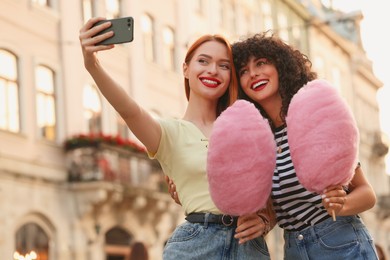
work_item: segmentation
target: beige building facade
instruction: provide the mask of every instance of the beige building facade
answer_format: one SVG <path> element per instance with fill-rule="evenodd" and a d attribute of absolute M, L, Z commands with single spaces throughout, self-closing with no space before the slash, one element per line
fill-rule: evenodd
<path fill-rule="evenodd" d="M 182 73 L 182 62 L 188 45 L 201 34 L 218 33 L 225 35 L 232 41 L 251 33 L 272 29 L 287 41 L 300 49 L 309 56 L 320 76 L 329 80 L 338 88 L 354 112 L 360 131 L 360 159 L 365 173 L 380 199 L 389 196 L 389 179 L 385 171 L 384 156 L 389 148 L 382 140 L 376 94 L 382 83 L 373 75 L 371 62 L 367 59 L 360 41 L 359 22 L 362 18 L 359 13 L 330 16 L 317 1 L 273 0 L 149 0 L 145 1 L 131 0 L 0 0 L 0 259 L 19 259 L 28 255 L 40 260 L 80 260 L 127 259 L 135 242 L 143 242 L 151 259 L 162 259 L 161 254 L 164 244 L 177 224 L 183 221 L 184 216 L 179 206 L 175 204 L 167 193 L 161 170 L 155 162 L 148 159 L 143 149 L 128 131 L 123 122 L 105 99 L 98 92 L 91 77 L 85 70 L 78 38 L 80 28 L 90 16 L 103 16 L 109 18 L 128 16 L 134 17 L 134 42 L 115 46 L 114 50 L 99 54 L 101 60 L 114 78 L 149 111 L 157 117 L 181 117 L 186 107 Z M 390 244 L 390 217 L 388 205 L 378 203 L 377 207 L 361 215 L 375 239 L 388 252 Z M 267 238 L 273 259 L 282 259 L 283 241 L 280 229 L 276 228 Z M 354 33 L 343 34 L 343 27 L 355 29 Z"/>

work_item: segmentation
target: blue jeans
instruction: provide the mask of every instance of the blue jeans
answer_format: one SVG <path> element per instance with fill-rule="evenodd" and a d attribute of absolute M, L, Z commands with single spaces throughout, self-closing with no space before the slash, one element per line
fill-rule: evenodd
<path fill-rule="evenodd" d="M 238 244 L 238 240 L 234 238 L 236 226 L 227 227 L 221 224 L 203 223 L 191 223 L 186 221 L 186 222 L 178 226 L 169 240 L 168 240 L 163 253 L 163 259 L 168 260 L 241 260 L 239 259 L 248 260 L 254 259 L 259 260 L 270 260 L 270 255 L 265 241 L 263 237 L 259 237 L 240 245 Z"/>
<path fill-rule="evenodd" d="M 335 222 L 330 218 L 318 224 L 300 231 L 292 232 L 288 231 L 284 231 L 284 237 L 285 241 L 284 250 L 284 260 L 364 260 L 374 260 L 378 259 L 372 237 L 359 217 L 353 216 L 342 217 L 338 216 Z"/>

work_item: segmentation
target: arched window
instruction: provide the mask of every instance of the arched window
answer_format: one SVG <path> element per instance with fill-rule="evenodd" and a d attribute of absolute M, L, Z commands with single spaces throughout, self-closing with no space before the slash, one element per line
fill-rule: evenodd
<path fill-rule="evenodd" d="M 167 26 L 163 28 L 163 57 L 164 67 L 171 70 L 175 70 L 176 68 L 175 55 L 175 39 L 174 30 Z"/>
<path fill-rule="evenodd" d="M 16 242 L 14 256 L 14 260 L 25 259 L 30 259 L 49 260 L 49 237 L 45 232 L 38 224 L 34 223 L 27 223 L 18 229 L 16 233 Z"/>
<path fill-rule="evenodd" d="M 56 137 L 56 101 L 55 97 L 54 76 L 54 72 L 49 68 L 45 66 L 40 65 L 36 67 L 35 75 L 36 75 L 35 83 L 36 85 L 36 111 L 37 123 L 39 130 L 39 136 L 50 141 L 54 141 Z"/>
<path fill-rule="evenodd" d="M 101 102 L 98 91 L 97 91 L 96 87 L 95 87 L 91 85 L 86 85 L 84 88 L 83 93 L 83 97 L 84 115 L 87 125 L 88 131 L 91 133 L 95 133 L 97 134 L 102 132 L 101 107 Z"/>
<path fill-rule="evenodd" d="M 114 227 L 106 232 L 105 237 L 105 251 L 107 256 L 106 259 L 109 260 L 127 260 L 130 254 L 130 249 L 131 243 L 133 239 L 133 236 L 128 233 L 127 231 L 122 228 L 118 227 Z"/>
<path fill-rule="evenodd" d="M 17 57 L 12 53 L 3 49 L 0 49 L 0 129 L 17 133 L 20 131 L 20 125 L 19 102 L 19 92 L 17 68 Z"/>
<path fill-rule="evenodd" d="M 141 15 L 141 27 L 143 36 L 143 42 L 145 59 L 148 61 L 155 61 L 156 57 L 155 58 L 154 39 L 154 23 L 153 18 L 146 14 Z"/>

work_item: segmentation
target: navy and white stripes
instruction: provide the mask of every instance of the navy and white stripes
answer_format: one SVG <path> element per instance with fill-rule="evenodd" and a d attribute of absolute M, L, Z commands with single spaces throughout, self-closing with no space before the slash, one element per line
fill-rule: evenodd
<path fill-rule="evenodd" d="M 272 192 L 273 205 L 276 213 L 278 224 L 281 228 L 291 231 L 297 231 L 305 229 L 307 227 L 323 221 L 324 220 L 330 218 L 330 216 L 322 205 L 321 195 L 307 191 L 299 182 L 295 172 L 290 153 L 288 142 L 288 135 L 286 126 L 283 126 L 276 129 L 274 133 L 276 143 L 278 147 L 276 148 L 278 151 L 279 145 L 282 149 L 281 153 L 277 153 L 276 166 L 273 177 Z"/>

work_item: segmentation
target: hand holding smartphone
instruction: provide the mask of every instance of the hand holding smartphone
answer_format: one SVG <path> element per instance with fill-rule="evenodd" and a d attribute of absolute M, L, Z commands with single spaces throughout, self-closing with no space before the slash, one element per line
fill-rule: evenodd
<path fill-rule="evenodd" d="M 98 22 L 93 25 L 93 27 L 101 24 L 105 22 L 110 21 L 112 25 L 108 28 L 103 30 L 94 36 L 103 34 L 110 31 L 114 31 L 114 35 L 113 36 L 98 43 L 95 45 L 102 45 L 117 44 L 129 42 L 133 41 L 134 22 L 132 17 L 121 17 L 123 18 L 119 18 L 107 20 L 103 20 Z"/>

